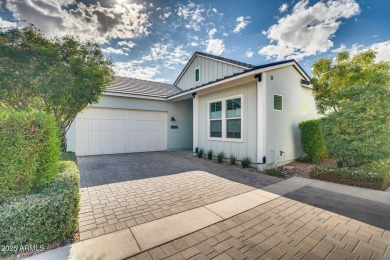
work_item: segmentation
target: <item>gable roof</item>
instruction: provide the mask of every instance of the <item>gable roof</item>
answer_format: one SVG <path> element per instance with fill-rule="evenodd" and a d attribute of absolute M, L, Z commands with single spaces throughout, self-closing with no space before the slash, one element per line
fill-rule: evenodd
<path fill-rule="evenodd" d="M 135 79 L 133 78 L 121 77 L 117 76 L 113 84 L 109 85 L 106 90 L 106 94 L 132 95 L 161 98 L 166 98 L 173 95 L 181 92 L 181 89 L 173 85 L 151 81 Z"/>
<path fill-rule="evenodd" d="M 212 59 L 227 63 L 238 66 L 244 68 L 249 69 L 255 67 L 255 66 L 251 64 L 245 63 L 235 60 L 222 57 L 205 53 L 203 52 L 196 51 L 192 56 L 183 69 L 177 78 L 174 83 L 174 85 L 178 85 L 177 84 L 188 68 L 192 62 L 196 57 L 197 56 L 201 56 Z"/>

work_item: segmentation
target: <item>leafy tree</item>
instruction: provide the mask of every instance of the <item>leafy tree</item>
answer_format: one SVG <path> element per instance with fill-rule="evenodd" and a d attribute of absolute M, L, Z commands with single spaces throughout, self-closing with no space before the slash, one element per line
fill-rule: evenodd
<path fill-rule="evenodd" d="M 30 26 L 25 28 L 0 31 L 0 106 L 6 109 L 12 109 L 18 111 L 39 109 L 53 115 L 61 131 L 61 136 L 64 142 L 66 133 L 78 113 L 84 109 L 88 104 L 97 103 L 106 86 L 112 82 L 113 78 L 112 61 L 105 58 L 99 46 L 91 42 L 80 42 L 70 35 L 62 38 L 47 38 L 36 27 Z"/>
<path fill-rule="evenodd" d="M 329 59 L 322 59 L 313 64 L 313 78 L 312 83 L 317 107 L 320 113 L 326 115 L 322 122 L 322 132 L 328 154 L 341 159 L 349 165 L 358 165 L 367 163 L 375 160 L 389 158 L 390 154 L 390 96 L 389 92 L 390 82 L 390 62 L 375 62 L 375 52 L 367 51 L 358 54 L 351 58 L 348 52 L 339 53 L 335 62 Z"/>
<path fill-rule="evenodd" d="M 386 62 L 375 62 L 376 55 L 374 51 L 369 50 L 364 52 L 359 53 L 351 58 L 348 52 L 343 52 L 338 54 L 335 61 L 331 59 L 321 59 L 315 62 L 312 67 L 313 71 L 313 78 L 311 82 L 313 86 L 313 91 L 318 111 L 321 114 L 325 114 L 336 111 L 339 111 L 341 104 L 350 97 L 344 95 L 352 94 L 349 92 L 342 92 L 347 88 L 353 86 L 360 86 L 364 87 L 369 86 L 389 86 L 390 78 L 390 63 Z"/>

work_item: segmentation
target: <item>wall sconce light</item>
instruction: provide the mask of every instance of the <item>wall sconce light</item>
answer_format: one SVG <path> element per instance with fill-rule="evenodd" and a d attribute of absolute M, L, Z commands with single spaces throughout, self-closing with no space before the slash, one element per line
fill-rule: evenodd
<path fill-rule="evenodd" d="M 176 120 L 172 115 L 171 120 L 173 122 L 177 121 Z"/>
<path fill-rule="evenodd" d="M 195 98 L 195 97 L 197 93 L 198 92 L 194 92 L 193 94 L 192 92 L 192 97 Z"/>

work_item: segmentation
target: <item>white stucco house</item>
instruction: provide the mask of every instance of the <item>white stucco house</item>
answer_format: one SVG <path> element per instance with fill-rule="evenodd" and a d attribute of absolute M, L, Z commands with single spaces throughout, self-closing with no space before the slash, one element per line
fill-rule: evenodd
<path fill-rule="evenodd" d="M 91 105 L 78 115 L 67 134 L 67 149 L 75 152 L 78 156 L 156 151 L 180 149 L 197 149 L 212 150 L 214 154 L 223 152 L 227 158 L 232 154 L 239 159 L 250 157 L 254 166 L 264 169 L 289 162 L 302 155 L 298 125 L 302 121 L 316 118 L 317 114 L 311 87 L 308 82 L 310 78 L 295 60 L 291 60 L 256 66 L 200 52 L 195 52 L 178 77 L 173 85 L 121 77 L 117 77 L 115 83 L 107 88 L 99 103 Z"/>

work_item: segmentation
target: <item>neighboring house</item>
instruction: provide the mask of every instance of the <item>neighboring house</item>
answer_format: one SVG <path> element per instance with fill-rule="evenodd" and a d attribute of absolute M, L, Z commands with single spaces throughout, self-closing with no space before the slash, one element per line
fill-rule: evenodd
<path fill-rule="evenodd" d="M 99 103 L 90 106 L 78 115 L 68 132 L 67 138 L 68 150 L 75 151 L 78 156 L 183 149 L 197 149 L 212 150 L 214 155 L 222 151 L 227 158 L 233 153 L 239 160 L 248 156 L 259 168 L 270 168 L 293 160 L 302 155 L 298 125 L 299 122 L 317 117 L 316 110 L 309 77 L 296 61 L 291 60 L 256 66 L 200 52 L 195 52 L 173 85 L 121 77 L 117 77 L 116 82 L 107 88 Z"/>

